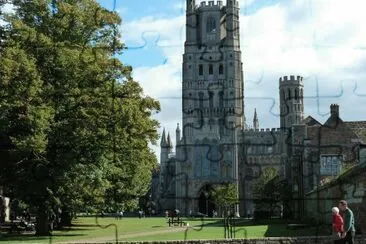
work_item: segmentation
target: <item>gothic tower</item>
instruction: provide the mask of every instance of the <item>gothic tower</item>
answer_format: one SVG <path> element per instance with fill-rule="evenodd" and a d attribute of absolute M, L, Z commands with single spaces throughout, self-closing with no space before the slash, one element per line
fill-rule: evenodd
<path fill-rule="evenodd" d="M 237 0 L 228 0 L 225 6 L 222 1 L 202 1 L 198 7 L 194 0 L 187 0 L 186 25 L 186 39 L 183 57 L 182 111 L 183 115 L 182 137 L 180 146 L 176 153 L 182 157 L 177 158 L 177 174 L 182 176 L 181 182 L 177 179 L 176 189 L 177 195 L 176 206 L 184 212 L 191 210 L 210 214 L 214 207 L 203 204 L 207 199 L 207 191 L 215 184 L 220 184 L 226 182 L 236 182 L 238 174 L 238 157 L 237 138 L 239 131 L 243 129 L 245 124 L 243 96 L 244 91 L 239 32 L 239 4 Z"/>
<path fill-rule="evenodd" d="M 304 115 L 303 88 L 303 77 L 299 76 L 296 77 L 292 75 L 290 77 L 286 76 L 280 78 L 279 81 L 280 103 L 280 127 L 283 129 L 288 129 L 294 124 L 299 124 L 302 119 L 303 121 Z"/>

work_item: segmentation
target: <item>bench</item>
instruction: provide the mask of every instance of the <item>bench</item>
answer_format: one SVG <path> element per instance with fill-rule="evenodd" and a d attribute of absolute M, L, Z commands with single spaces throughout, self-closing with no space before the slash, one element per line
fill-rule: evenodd
<path fill-rule="evenodd" d="M 26 222 L 12 221 L 14 222 L 9 222 L 4 224 L 0 226 L 0 231 L 4 232 L 11 233 L 17 232 L 19 234 L 26 231 L 34 231 L 35 229 L 35 225 L 32 223 Z"/>

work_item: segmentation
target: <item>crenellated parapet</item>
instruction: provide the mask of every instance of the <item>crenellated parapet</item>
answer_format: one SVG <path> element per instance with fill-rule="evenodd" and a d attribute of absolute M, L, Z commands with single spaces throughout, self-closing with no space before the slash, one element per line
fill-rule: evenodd
<path fill-rule="evenodd" d="M 291 75 L 289 76 L 284 76 L 279 78 L 279 80 L 280 86 L 285 85 L 290 85 L 288 84 L 295 85 L 303 85 L 303 77 L 301 76 L 297 76 Z"/>
<path fill-rule="evenodd" d="M 281 132 L 281 128 L 263 128 L 259 129 L 249 128 L 244 130 L 244 133 L 251 133 L 260 134 L 277 133 Z"/>
<path fill-rule="evenodd" d="M 217 7 L 220 8 L 224 6 L 223 3 L 224 2 L 219 0 L 217 1 L 203 1 L 201 2 L 199 7 L 202 9 L 207 8 Z"/>

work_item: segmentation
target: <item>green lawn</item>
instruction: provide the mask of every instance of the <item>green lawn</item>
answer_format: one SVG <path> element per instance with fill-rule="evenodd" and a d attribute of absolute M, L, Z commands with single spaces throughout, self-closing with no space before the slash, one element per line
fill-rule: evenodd
<path fill-rule="evenodd" d="M 90 241 L 101 241 L 114 240 L 118 235 L 118 240 L 133 240 L 137 241 L 148 240 L 164 240 L 219 239 L 223 239 L 225 231 L 222 219 L 208 219 L 203 221 L 199 219 L 184 219 L 190 226 L 180 227 L 168 227 L 167 221 L 164 217 L 156 218 L 124 218 L 120 221 L 113 218 L 79 218 L 75 220 L 73 227 L 62 231 L 54 231 L 52 237 L 38 237 L 26 235 L 4 235 L 0 236 L 0 241 L 6 241 L 6 243 L 54 243 L 83 240 Z M 287 230 L 285 224 L 257 225 L 252 225 L 248 221 L 238 220 L 237 226 L 231 230 L 235 234 L 235 238 L 248 238 L 278 236 L 293 236 L 316 235 L 316 228 L 310 228 L 295 230 Z"/>

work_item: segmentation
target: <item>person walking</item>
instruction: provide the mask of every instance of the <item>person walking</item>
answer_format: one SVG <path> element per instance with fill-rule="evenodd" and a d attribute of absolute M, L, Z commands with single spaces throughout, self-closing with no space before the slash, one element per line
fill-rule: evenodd
<path fill-rule="evenodd" d="M 354 215 L 352 211 L 349 207 L 347 201 L 343 200 L 341 200 L 338 205 L 339 209 L 342 211 L 344 223 L 344 231 L 342 235 L 341 236 L 344 240 L 344 242 L 342 243 L 354 244 L 355 230 L 355 222 Z"/>
<path fill-rule="evenodd" d="M 341 237 L 344 231 L 344 222 L 342 217 L 339 213 L 339 209 L 337 207 L 333 207 L 332 210 L 332 227 L 334 239 L 334 244 L 340 244 L 344 241 Z"/>

